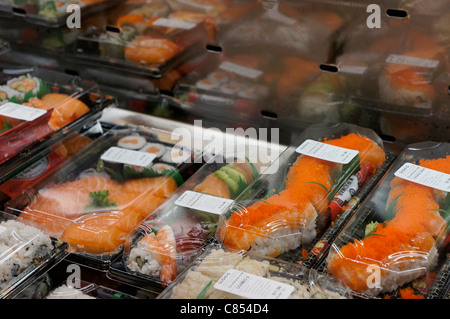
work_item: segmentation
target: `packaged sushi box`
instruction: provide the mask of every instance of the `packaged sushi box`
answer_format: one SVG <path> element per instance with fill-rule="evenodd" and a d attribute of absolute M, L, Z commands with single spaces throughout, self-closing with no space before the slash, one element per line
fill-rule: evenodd
<path fill-rule="evenodd" d="M 68 160 L 43 181 L 4 204 L 5 209 L 33 221 L 56 238 L 60 238 L 69 244 L 70 255 L 68 257 L 85 264 L 92 264 L 93 268 L 106 270 L 112 258 L 120 252 L 127 233 L 133 230 L 144 218 L 148 216 L 172 194 L 202 164 L 197 162 L 198 151 L 164 143 L 158 140 L 155 134 L 150 133 L 144 128 L 119 126 L 109 130 L 83 150 L 80 154 Z"/>
<path fill-rule="evenodd" d="M 305 268 L 297 265 L 245 251 L 224 249 L 220 244 L 212 243 L 205 250 L 180 276 L 159 295 L 156 299 L 352 299 L 350 291 L 336 281 L 314 270 Z"/>
<path fill-rule="evenodd" d="M 39 68 L 25 68 L 15 66 L 11 68 L 3 68 L 0 74 L 0 81 L 1 153 L 0 164 L 17 158 L 32 147 L 38 145 L 53 136 L 64 137 L 67 133 L 83 128 L 83 126 L 91 124 L 100 118 L 103 108 L 115 104 L 115 99 L 101 95 L 97 85 L 93 82 L 58 72 Z"/>
<path fill-rule="evenodd" d="M 74 20 L 71 16 L 74 12 L 74 11 L 79 13 L 81 18 L 97 12 L 100 12 L 120 3 L 125 0 L 78 0 L 74 1 L 62 0 L 46 0 L 42 1 L 24 0 L 2 0 L 0 3 L 0 10 L 7 14 L 19 17 L 34 24 L 52 28 L 68 26 L 69 20 L 72 24 Z"/>
<path fill-rule="evenodd" d="M 53 238 L 47 233 L 41 230 L 32 222 L 4 212 L 0 212 L 0 254 L 1 258 L 0 299 L 10 299 L 37 277 L 62 260 L 66 255 L 66 243 Z"/>
<path fill-rule="evenodd" d="M 0 210 L 6 202 L 15 198 L 44 180 L 50 175 L 58 170 L 60 166 L 69 159 L 78 155 L 97 138 L 106 132 L 109 128 L 105 125 L 98 123 L 83 130 L 72 132 L 68 134 L 62 139 L 50 139 L 38 147 L 35 147 L 25 155 L 21 156 L 20 159 L 10 164 L 5 162 L 0 168 Z"/>
<path fill-rule="evenodd" d="M 205 51 L 207 40 L 207 27 L 210 23 L 206 16 L 185 12 L 161 11 L 159 7 L 154 4 L 143 1 L 139 7 L 131 7 L 129 12 L 124 11 L 114 22 L 104 28 L 94 27 L 78 37 L 75 43 L 67 49 L 67 57 L 93 67 L 101 66 L 117 72 L 125 72 L 136 75 L 143 75 L 153 78 L 160 78 L 186 61 Z"/>
<path fill-rule="evenodd" d="M 365 184 L 377 182 L 371 179 L 386 162 L 386 153 L 381 139 L 372 130 L 345 123 L 316 124 L 304 130 L 299 139 L 285 150 L 280 156 L 256 181 L 257 188 L 250 187 L 239 196 L 225 213 L 220 216 L 216 238 L 226 247 L 239 250 L 249 250 L 255 253 L 292 262 L 300 262 L 305 259 L 315 244 L 328 228 L 342 223 L 337 223 L 341 218 L 348 219 L 352 212 L 343 209 L 352 199 L 355 192 Z"/>
<path fill-rule="evenodd" d="M 443 265 L 447 263 L 448 243 L 449 199 L 448 193 L 450 176 L 449 153 L 449 143 L 422 142 L 408 145 L 383 178 L 361 205 L 333 242 L 327 256 L 317 269 L 333 276 L 364 298 L 423 299 L 439 293 L 442 281 L 441 271 L 449 271 Z M 436 278 L 440 278 L 438 282 L 434 285 Z"/>
<path fill-rule="evenodd" d="M 160 291 L 169 284 L 201 253 L 204 246 L 214 237 L 219 217 L 240 193 L 249 187 L 253 187 L 253 183 L 259 175 L 263 165 L 257 161 L 253 162 L 246 158 L 231 158 L 227 159 L 222 155 L 215 155 L 215 161 L 206 163 L 177 190 L 165 203 L 156 210 L 153 217 L 143 220 L 125 242 L 123 254 L 117 261 L 112 263 L 108 271 L 110 277 L 132 284 L 146 286 Z"/>

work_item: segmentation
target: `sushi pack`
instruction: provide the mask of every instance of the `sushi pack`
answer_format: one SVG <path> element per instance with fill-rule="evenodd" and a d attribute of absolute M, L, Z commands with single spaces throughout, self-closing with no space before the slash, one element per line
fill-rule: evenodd
<path fill-rule="evenodd" d="M 195 261 L 172 285 L 168 287 L 159 295 L 157 299 L 348 299 L 352 297 L 348 289 L 342 286 L 337 282 L 312 270 L 278 260 L 253 254 L 242 250 L 225 250 L 218 244 L 210 244 L 205 250 Z"/>
<path fill-rule="evenodd" d="M 260 174 L 261 165 L 251 162 L 247 159 L 236 159 L 227 161 L 218 154 L 215 162 L 205 164 L 159 208 L 152 217 L 144 220 L 126 240 L 123 255 L 117 262 L 113 263 L 108 271 L 110 276 L 119 280 L 134 284 L 138 283 L 144 287 L 149 287 L 160 291 L 174 280 L 202 251 L 204 246 L 213 239 L 220 215 L 233 201 L 237 197 L 255 181 Z"/>
<path fill-rule="evenodd" d="M 335 277 L 364 298 L 394 298 L 421 299 L 428 298 L 431 290 L 434 294 L 438 291 L 434 285 L 440 285 L 448 279 L 441 275 L 441 271 L 447 271 L 443 265 L 448 263 L 448 217 L 449 199 L 448 195 L 449 163 L 449 145 L 445 143 L 423 142 L 407 146 L 384 177 L 358 209 L 354 215 L 338 235 L 332 244 L 327 259 L 316 267 L 322 271 Z"/>
<path fill-rule="evenodd" d="M 41 25 L 54 28 L 64 26 L 66 25 L 66 21 L 74 10 L 70 5 L 76 5 L 83 15 L 86 15 L 101 11 L 121 2 L 122 0 L 74 0 L 43 0 L 39 1 L 27 0 L 2 0 L 0 3 L 0 10 L 7 13 L 21 17 L 28 21 L 37 25 Z"/>
<path fill-rule="evenodd" d="M 0 109 L 1 124 L 0 137 L 2 148 L 0 162 L 4 163 L 15 158 L 26 151 L 53 136 L 62 137 L 68 133 L 82 128 L 85 124 L 95 122 L 100 116 L 100 111 L 107 106 L 112 105 L 113 101 L 101 96 L 95 83 L 52 71 L 35 68 L 29 69 L 9 69 L 5 68 L 0 75 Z"/>
<path fill-rule="evenodd" d="M 28 285 L 33 280 L 35 276 L 48 270 L 50 266 L 65 257 L 66 253 L 66 249 L 65 245 L 62 241 L 54 240 L 46 233 L 40 230 L 34 224 L 17 217 L 13 215 L 1 212 L 0 233 L 0 252 L 1 260 L 0 265 L 1 269 L 0 286 L 0 299 L 9 298 L 14 295 L 16 291 Z"/>
<path fill-rule="evenodd" d="M 249 188 L 240 195 L 226 212 L 220 216 L 216 237 L 225 247 L 238 250 L 247 250 L 255 253 L 296 263 L 304 260 L 316 242 L 328 228 L 333 226 L 341 217 L 348 218 L 351 213 L 341 214 L 345 205 L 351 200 L 356 191 L 366 183 L 370 184 L 376 182 L 371 179 L 386 162 L 386 154 L 382 141 L 373 131 L 348 124 L 313 125 L 304 131 L 296 144 L 290 147 L 281 154 L 277 164 L 277 169 L 270 168 L 271 174 L 262 174 L 257 180 L 258 185 L 255 189 Z M 342 160 L 341 156 L 348 158 Z"/>
<path fill-rule="evenodd" d="M 130 7 L 128 12 L 122 12 L 115 21 L 104 27 L 93 27 L 82 35 L 78 36 L 75 43 L 68 47 L 67 54 L 70 58 L 86 65 L 101 66 L 110 70 L 148 76 L 152 78 L 160 78 L 180 65 L 188 59 L 193 57 L 202 52 L 208 40 L 208 30 L 215 27 L 215 21 L 206 15 L 189 12 L 175 12 L 162 10 L 158 3 L 150 3 L 142 2 L 139 6 Z"/>
<path fill-rule="evenodd" d="M 58 170 L 23 193 L 5 204 L 5 209 L 34 222 L 53 236 L 68 243 L 72 258 L 85 263 L 92 263 L 93 267 L 105 269 L 113 257 L 119 252 L 127 234 L 141 221 L 148 216 L 172 194 L 201 164 L 194 164 L 194 157 L 198 154 L 192 150 L 177 148 L 159 141 L 154 134 L 137 128 L 117 127 L 109 130 L 103 135 L 95 140 L 78 155 L 66 161 Z"/>

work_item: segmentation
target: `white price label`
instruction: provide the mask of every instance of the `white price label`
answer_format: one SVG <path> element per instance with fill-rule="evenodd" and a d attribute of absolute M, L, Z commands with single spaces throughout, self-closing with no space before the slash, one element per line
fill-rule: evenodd
<path fill-rule="evenodd" d="M 368 68 L 367 66 L 362 66 L 348 65 L 344 65 L 339 68 L 339 70 L 343 73 L 352 74 L 356 74 L 361 75 L 359 74 L 364 74 Z"/>
<path fill-rule="evenodd" d="M 158 18 L 154 23 L 153 21 L 153 25 L 158 26 L 180 29 L 189 30 L 195 27 L 197 25 L 196 24 L 183 21 L 175 19 L 162 18 Z"/>
<path fill-rule="evenodd" d="M 102 160 L 105 161 L 118 163 L 131 165 L 136 166 L 146 167 L 150 165 L 156 157 L 155 154 L 145 152 L 130 150 L 118 147 L 112 147 L 106 151 L 101 157 Z"/>
<path fill-rule="evenodd" d="M 257 70 L 239 65 L 231 62 L 226 61 L 228 62 L 224 62 L 218 67 L 226 71 L 234 73 L 251 79 L 255 79 L 263 74 L 263 72 L 259 70 Z"/>
<path fill-rule="evenodd" d="M 438 189 L 446 192 L 450 192 L 450 174 L 448 174 L 437 171 L 409 163 L 405 163 L 402 167 L 395 172 L 394 175 L 403 179 L 436 189 Z"/>
<path fill-rule="evenodd" d="M 221 214 L 235 201 L 228 199 L 222 198 L 206 194 L 199 193 L 191 191 L 186 191 L 176 200 L 175 204 L 179 206 L 211 213 L 217 214 Z"/>
<path fill-rule="evenodd" d="M 0 106 L 0 115 L 3 116 L 17 119 L 27 121 L 32 121 L 38 118 L 47 113 L 47 111 L 45 110 L 32 107 L 25 106 L 15 103 L 9 102 Z"/>
<path fill-rule="evenodd" d="M 294 290 L 293 286 L 283 283 L 233 269 L 230 269 L 220 278 L 214 286 L 214 288 L 246 298 L 251 299 L 287 299 Z"/>
<path fill-rule="evenodd" d="M 308 139 L 296 149 L 296 152 L 302 154 L 324 160 L 342 164 L 348 164 L 354 157 L 358 155 L 359 151 L 339 147 Z"/>
<path fill-rule="evenodd" d="M 400 55 L 394 54 L 390 54 L 386 60 L 386 62 L 396 64 L 400 64 L 413 66 L 430 68 L 434 68 L 438 66 L 439 65 L 439 61 L 435 60 L 419 58 L 415 57 Z"/>

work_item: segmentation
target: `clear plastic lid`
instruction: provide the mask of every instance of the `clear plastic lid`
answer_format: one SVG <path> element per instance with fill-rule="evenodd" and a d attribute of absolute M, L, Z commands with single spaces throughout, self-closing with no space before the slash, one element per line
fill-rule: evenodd
<path fill-rule="evenodd" d="M 64 163 L 57 172 L 51 174 L 37 185 L 5 204 L 5 209 L 35 222 L 53 236 L 68 242 L 71 255 L 85 263 L 92 262 L 94 267 L 104 268 L 121 249 L 127 234 L 169 197 L 201 164 L 196 161 L 198 151 L 160 141 L 156 136 L 144 128 L 130 127 L 115 127 L 93 142 L 80 154 Z"/>
<path fill-rule="evenodd" d="M 156 299 L 285 299 L 351 299 L 352 297 L 347 289 L 331 278 L 312 270 L 289 263 L 240 250 L 224 250 L 219 244 L 210 244 L 188 269 L 183 272 L 178 278 L 159 295 Z"/>
<path fill-rule="evenodd" d="M 384 298 L 426 298 L 429 290 L 445 258 L 445 253 L 448 248 L 449 194 L 450 167 L 449 156 L 450 145 L 445 143 L 425 142 L 408 145 L 373 191 L 362 204 L 349 222 L 334 241 L 326 260 L 321 267 L 328 273 L 336 277 L 356 292 L 366 296 Z"/>
<path fill-rule="evenodd" d="M 102 11 L 124 1 L 124 0 L 60 0 L 45 0 L 39 1 L 27 0 L 23 1 L 11 0 L 2 0 L 0 3 L 0 10 L 12 15 L 20 17 L 27 21 L 35 24 L 53 28 L 66 26 L 69 20 L 73 22 L 73 18 L 71 15 L 75 12 L 80 14 L 80 17 L 85 16 Z"/>
<path fill-rule="evenodd" d="M 64 135 L 68 132 L 79 129 L 88 122 L 99 117 L 102 109 L 110 104 L 111 99 L 100 95 L 98 86 L 93 82 L 53 71 L 36 68 L 3 68 L 0 74 L 0 90 L 1 142 L 0 163 L 11 159 L 32 146 L 55 134 Z"/>
<path fill-rule="evenodd" d="M 20 160 L 6 163 L 1 166 L 0 173 L 0 202 L 2 204 L 8 200 L 20 195 L 25 190 L 37 184 L 48 175 L 54 172 L 67 160 L 79 154 L 98 137 L 102 135 L 108 128 L 103 126 L 99 123 L 78 132 L 71 132 L 61 139 L 57 139 L 51 138 L 41 145 L 20 156 Z"/>
<path fill-rule="evenodd" d="M 248 250 L 263 255 L 288 260 L 301 261 L 309 251 L 314 241 L 329 227 L 340 218 L 340 214 L 344 206 L 350 201 L 357 190 L 362 187 L 387 159 L 382 140 L 371 130 L 344 123 L 326 123 L 309 127 L 303 131 L 297 141 L 285 150 L 276 162 L 269 167 L 257 180 L 258 185 L 256 189 L 250 188 L 240 195 L 226 212 L 220 216 L 216 237 L 227 248 Z"/>
<path fill-rule="evenodd" d="M 123 263 L 128 273 L 148 280 L 160 287 L 165 286 L 174 280 L 193 260 L 200 253 L 207 242 L 214 236 L 219 216 L 233 201 L 237 197 L 257 179 L 263 166 L 257 162 L 252 162 L 248 159 L 226 159 L 219 155 L 217 155 L 214 162 L 205 164 L 155 212 L 155 218 L 147 219 L 140 224 L 132 235 L 128 238 L 124 248 Z"/>
<path fill-rule="evenodd" d="M 106 287 L 92 283 L 82 281 L 80 284 L 80 287 L 73 286 L 69 284 L 64 283 L 50 291 L 43 299 L 137 299 L 137 298 L 128 294 Z"/>
<path fill-rule="evenodd" d="M 68 49 L 68 56 L 83 63 L 88 63 L 96 67 L 99 66 L 106 67 L 114 71 L 127 72 L 148 76 L 152 78 L 159 78 L 191 58 L 205 51 L 206 44 L 208 40 L 208 28 L 215 23 L 209 20 L 208 16 L 189 12 L 160 10 L 160 2 L 151 2 L 141 1 L 138 6 L 129 6 L 127 10 L 113 16 L 117 18 L 105 27 L 94 27 L 78 37 L 73 46 Z"/>
<path fill-rule="evenodd" d="M 42 231 L 33 223 L 29 221 L 7 213 L 0 212 L 0 266 L 1 270 L 0 283 L 0 298 L 4 299 L 11 298 L 15 293 L 26 285 L 43 271 L 56 262 L 65 257 L 66 244 L 58 240 L 52 239 L 48 233 Z"/>

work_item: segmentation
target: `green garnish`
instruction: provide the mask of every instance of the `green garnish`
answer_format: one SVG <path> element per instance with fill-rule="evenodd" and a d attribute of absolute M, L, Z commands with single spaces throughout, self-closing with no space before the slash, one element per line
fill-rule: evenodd
<path fill-rule="evenodd" d="M 112 209 L 117 207 L 117 203 L 109 201 L 109 197 L 110 193 L 109 190 L 101 190 L 103 191 L 90 192 L 89 195 L 89 204 L 85 207 L 85 212 L 91 212 L 100 208 L 107 208 Z"/>
<path fill-rule="evenodd" d="M 212 278 L 208 283 L 197 296 L 196 299 L 203 299 L 206 293 L 213 281 Z"/>

